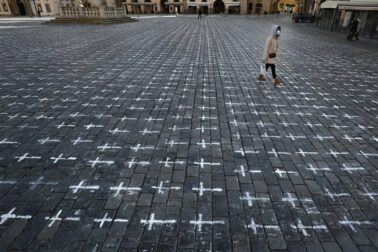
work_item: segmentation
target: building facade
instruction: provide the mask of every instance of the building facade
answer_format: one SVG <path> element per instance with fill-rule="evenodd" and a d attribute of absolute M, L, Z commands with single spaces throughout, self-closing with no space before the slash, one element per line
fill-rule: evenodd
<path fill-rule="evenodd" d="M 239 14 L 243 15 L 252 14 L 262 14 L 264 13 L 269 14 L 277 12 L 278 8 L 278 0 L 127 0 L 122 4 L 126 5 L 127 12 L 131 14 L 196 14 L 200 9 L 203 14 Z"/>
<path fill-rule="evenodd" d="M 54 16 L 59 15 L 59 0 L 0 0 L 0 15 L 3 16 Z"/>
<path fill-rule="evenodd" d="M 350 27 L 352 21 L 358 18 L 360 19 L 360 36 L 363 37 L 374 38 L 378 38 L 378 0 L 351 0 L 349 1 L 327 1 L 322 4 L 319 12 L 317 18 L 316 26 L 320 28 L 328 29 L 332 31 L 342 32 L 345 33 L 349 33 Z"/>

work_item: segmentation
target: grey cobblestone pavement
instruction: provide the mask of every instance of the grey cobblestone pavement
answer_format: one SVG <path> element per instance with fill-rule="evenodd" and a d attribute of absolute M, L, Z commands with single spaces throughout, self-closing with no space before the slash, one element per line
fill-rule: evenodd
<path fill-rule="evenodd" d="M 3 29 L 0 34 L 0 172 L 0 250 L 80 251 L 273 251 L 278 250 L 301 251 L 378 251 L 378 96 L 377 50 L 365 41 L 349 43 L 342 36 L 292 24 L 285 19 L 230 17 L 206 17 L 200 22 L 193 17 L 161 18 L 142 19 L 135 23 L 105 26 L 15 24 L 19 29 Z M 274 88 L 271 81 L 257 82 L 256 78 L 266 37 L 274 21 L 283 25 L 277 73 L 286 82 L 284 87 Z"/>

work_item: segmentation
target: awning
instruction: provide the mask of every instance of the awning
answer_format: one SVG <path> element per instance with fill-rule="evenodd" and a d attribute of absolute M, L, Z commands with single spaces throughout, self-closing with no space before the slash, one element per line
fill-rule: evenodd
<path fill-rule="evenodd" d="M 143 5 L 150 6 L 157 5 L 156 3 L 148 2 L 143 3 L 135 2 L 123 2 L 124 5 L 139 6 Z"/>
<path fill-rule="evenodd" d="M 210 6 L 211 4 L 212 3 L 204 2 L 187 2 L 187 6 Z"/>
<path fill-rule="evenodd" d="M 183 5 L 183 3 L 181 2 L 165 2 L 164 5 L 175 5 L 176 6 Z"/>
<path fill-rule="evenodd" d="M 224 4 L 227 6 L 240 6 L 240 2 L 225 2 Z"/>
<path fill-rule="evenodd" d="M 375 6 L 349 6 L 339 5 L 338 9 L 351 10 L 362 10 L 360 11 L 364 10 L 369 11 L 369 10 L 374 11 L 378 10 L 378 5 L 374 7 Z"/>
<path fill-rule="evenodd" d="M 363 1 L 336 1 L 328 0 L 322 4 L 321 5 L 321 9 L 334 9 L 339 8 L 337 9 L 354 10 L 378 10 L 378 2 L 376 1 L 369 0 Z"/>

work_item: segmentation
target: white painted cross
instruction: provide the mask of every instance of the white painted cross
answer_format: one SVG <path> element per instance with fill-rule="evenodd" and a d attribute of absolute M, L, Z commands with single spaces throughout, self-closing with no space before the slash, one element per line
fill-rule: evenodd
<path fill-rule="evenodd" d="M 209 146 L 214 145 L 218 146 L 221 144 L 217 142 L 210 143 L 212 142 L 208 143 L 204 141 L 206 140 L 202 139 L 201 142 L 197 142 L 197 145 L 199 145 L 203 148 L 206 148 L 207 145 L 211 145 Z"/>
<path fill-rule="evenodd" d="M 304 157 L 307 155 L 318 155 L 318 152 L 306 152 L 301 149 L 298 149 L 300 150 L 295 153 L 298 154 Z"/>
<path fill-rule="evenodd" d="M 288 138 L 289 138 L 294 141 L 297 139 L 304 139 L 307 137 L 305 136 L 295 136 L 290 133 L 290 134 L 285 137 Z"/>
<path fill-rule="evenodd" d="M 378 193 L 373 192 L 369 192 L 365 187 L 364 189 L 365 193 L 360 193 L 361 195 L 369 197 L 371 200 L 375 201 L 375 200 L 374 196 L 378 196 Z"/>
<path fill-rule="evenodd" d="M 310 127 L 310 128 L 317 127 L 323 127 L 323 124 L 315 124 L 317 123 L 313 124 L 308 121 L 307 122 L 307 123 L 303 125 Z"/>
<path fill-rule="evenodd" d="M 16 207 L 15 207 L 8 212 L 9 213 L 3 214 L 0 216 L 0 225 L 4 224 L 8 219 L 30 219 L 33 217 L 30 215 L 18 215 L 14 214 L 14 213 L 16 209 Z"/>
<path fill-rule="evenodd" d="M 251 228 L 253 232 L 254 235 L 258 234 L 257 233 L 257 229 L 259 228 L 263 229 L 264 228 L 270 230 L 268 229 L 272 229 L 275 230 L 280 231 L 280 227 L 277 225 L 264 225 L 256 224 L 253 218 L 251 218 L 251 222 L 247 227 L 247 228 Z"/>
<path fill-rule="evenodd" d="M 325 188 L 326 193 L 323 194 L 331 198 L 333 202 L 334 201 L 336 200 L 334 199 L 335 197 L 338 198 L 338 197 L 351 196 L 349 193 L 331 193 L 329 189 L 327 188 Z"/>
<path fill-rule="evenodd" d="M 360 151 L 361 155 L 365 157 L 365 158 L 369 158 L 370 156 L 373 157 L 378 157 L 378 153 L 365 153 L 364 151 Z"/>
<path fill-rule="evenodd" d="M 104 151 L 108 149 L 122 149 L 122 147 L 120 146 L 112 145 L 112 146 L 107 143 L 104 144 L 104 145 L 96 147 L 101 150 L 99 151 Z"/>
<path fill-rule="evenodd" d="M 354 226 L 355 225 L 359 225 L 357 226 L 364 225 L 368 225 L 373 224 L 372 222 L 368 221 L 352 221 L 348 220 L 346 216 L 344 216 L 342 220 L 341 220 L 338 222 L 342 225 L 346 225 L 349 226 L 352 230 L 353 232 L 357 232 L 357 231 Z"/>
<path fill-rule="evenodd" d="M 349 137 L 349 136 L 345 134 L 343 138 L 344 139 L 350 142 L 352 142 L 354 140 L 363 140 L 363 138 L 359 137 Z"/>
<path fill-rule="evenodd" d="M 361 117 L 359 116 L 352 116 L 346 113 L 345 113 L 343 117 L 349 119 L 353 119 Z"/>
<path fill-rule="evenodd" d="M 148 117 L 150 118 L 144 118 L 144 120 L 148 121 L 146 122 L 157 121 L 163 121 L 165 120 L 160 118 L 156 118 Z"/>
<path fill-rule="evenodd" d="M 142 219 L 140 223 L 144 225 L 148 224 L 148 230 L 152 230 L 154 224 L 155 225 L 173 224 L 177 222 L 176 220 L 156 220 L 155 217 L 155 213 L 152 213 L 149 219 Z"/>
<path fill-rule="evenodd" d="M 119 120 L 123 122 L 123 121 L 128 120 L 137 120 L 137 118 L 133 118 L 125 116 L 121 117 L 123 118 L 118 118 Z"/>
<path fill-rule="evenodd" d="M 207 107 L 203 105 L 200 107 L 198 107 L 199 109 L 204 110 L 208 109 L 210 110 L 214 110 L 217 108 L 213 107 Z"/>
<path fill-rule="evenodd" d="M 144 130 L 140 130 L 139 133 L 143 134 L 141 135 L 143 136 L 147 134 L 158 134 L 161 132 L 157 130 L 148 130 L 145 128 Z"/>
<path fill-rule="evenodd" d="M 334 139 L 334 137 L 332 136 L 322 136 L 318 134 L 314 137 L 312 138 L 317 139 L 319 140 L 322 141 L 325 139 Z"/>
<path fill-rule="evenodd" d="M 351 174 L 352 174 L 353 171 L 365 170 L 365 168 L 363 167 L 349 167 L 345 164 L 343 164 L 343 168 L 340 169 L 344 171 L 345 171 Z"/>
<path fill-rule="evenodd" d="M 163 187 L 163 183 L 164 183 L 162 180 L 159 185 L 160 186 L 153 186 L 150 188 L 156 189 L 158 190 L 158 194 L 164 194 L 164 191 L 162 190 L 168 190 L 166 191 L 173 190 L 179 190 L 182 188 L 180 187 Z M 165 182 L 169 182 L 170 181 L 165 181 Z"/>
<path fill-rule="evenodd" d="M 71 189 L 72 189 L 74 194 L 76 194 L 80 189 L 85 190 L 98 190 L 100 187 L 98 185 L 90 186 L 84 186 L 84 182 L 86 181 L 83 180 L 82 179 L 78 185 L 73 185 L 68 187 Z"/>
<path fill-rule="evenodd" d="M 194 162 L 195 165 L 200 165 L 200 168 L 203 169 L 205 165 L 216 166 L 218 166 L 222 164 L 220 163 L 215 163 L 209 162 L 205 162 L 203 158 L 202 157 L 200 162 Z"/>
<path fill-rule="evenodd" d="M 271 123 L 264 123 L 260 120 L 257 124 L 256 122 L 256 125 L 264 128 L 264 127 L 269 125 L 270 126 L 275 125 Z"/>
<path fill-rule="evenodd" d="M 103 161 L 98 158 L 100 157 L 98 157 L 94 160 L 89 160 L 88 163 L 90 163 L 92 168 L 93 168 L 98 164 L 105 164 L 109 165 L 114 164 L 114 161 Z"/>
<path fill-rule="evenodd" d="M 81 117 L 85 117 L 86 115 L 85 114 L 81 114 L 78 112 L 71 114 L 68 116 L 72 118 Z"/>
<path fill-rule="evenodd" d="M 135 151 L 133 152 L 139 152 L 137 151 L 142 150 L 151 149 L 152 150 L 156 148 L 153 146 L 145 146 L 141 147 L 141 144 L 137 144 L 137 146 L 133 147 L 130 148 L 133 150 Z"/>
<path fill-rule="evenodd" d="M 286 193 L 286 196 L 282 198 L 283 203 L 284 202 L 288 202 L 294 209 L 296 206 L 295 202 L 299 201 L 300 202 L 312 202 L 314 201 L 310 198 L 306 198 L 298 199 L 299 198 L 292 196 L 295 194 L 290 193 Z"/>
<path fill-rule="evenodd" d="M 274 173 L 280 175 L 278 176 L 282 178 L 283 177 L 285 176 L 283 175 L 293 174 L 297 175 L 298 173 L 299 172 L 292 171 L 288 171 L 282 170 L 278 168 L 274 171 Z"/>
<path fill-rule="evenodd" d="M 274 155 L 277 159 L 278 155 L 291 155 L 291 153 L 287 152 L 277 152 L 276 149 L 272 148 L 272 150 L 267 152 L 269 154 L 274 154 Z"/>
<path fill-rule="evenodd" d="M 72 124 L 67 124 L 66 126 L 65 122 L 61 122 L 63 123 L 56 125 L 57 129 L 59 129 L 63 127 L 76 127 L 76 126 Z"/>
<path fill-rule="evenodd" d="M 177 142 L 173 140 L 169 141 L 170 142 L 166 141 L 166 144 L 170 146 L 171 148 L 175 145 L 187 145 L 190 143 L 186 142 Z"/>
<path fill-rule="evenodd" d="M 217 130 L 217 127 L 204 127 L 202 124 L 201 127 L 197 127 L 196 130 L 201 130 L 202 134 L 203 132 L 204 134 L 205 130 Z"/>
<path fill-rule="evenodd" d="M 175 124 L 174 126 L 169 128 L 170 129 L 175 132 L 177 130 L 190 130 L 190 127 L 181 127 L 183 128 L 177 127 Z"/>
<path fill-rule="evenodd" d="M 0 141 L 0 145 L 3 144 L 20 144 L 18 142 L 10 141 L 9 142 L 7 138 L 6 138 Z"/>
<path fill-rule="evenodd" d="M 280 124 L 286 127 L 291 126 L 296 126 L 299 124 L 295 123 L 289 123 L 285 121 L 282 121 Z"/>
<path fill-rule="evenodd" d="M 270 198 L 268 197 L 257 197 L 251 196 L 249 192 L 245 192 L 245 196 L 240 197 L 240 200 L 246 200 L 248 204 L 248 206 L 253 206 L 253 202 L 255 201 L 259 201 L 266 202 L 270 201 Z"/>
<path fill-rule="evenodd" d="M 169 167 L 173 164 L 185 164 L 185 161 L 169 161 L 171 160 L 168 156 L 165 161 L 159 161 L 159 164 L 164 164 L 164 167 Z"/>
<path fill-rule="evenodd" d="M 17 159 L 19 160 L 16 162 L 20 162 L 26 159 L 40 159 L 43 157 L 37 156 L 29 156 L 28 157 L 29 153 L 26 153 L 21 156 L 15 156 L 16 160 Z"/>
<path fill-rule="evenodd" d="M 45 219 L 46 220 L 50 221 L 50 224 L 49 222 L 48 227 L 52 227 L 56 221 L 62 221 L 63 219 L 69 221 L 80 221 L 80 218 L 78 217 L 71 217 L 61 218 L 60 215 L 62 212 L 62 210 L 59 210 L 57 214 L 55 216 L 51 217 L 46 216 Z"/>
<path fill-rule="evenodd" d="M 81 137 L 76 138 L 78 139 L 72 140 L 70 141 L 74 144 L 72 145 L 75 145 L 79 143 L 90 143 L 94 141 L 90 140 L 82 140 Z"/>
<path fill-rule="evenodd" d="M 134 164 L 138 165 L 145 166 L 149 165 L 151 163 L 148 161 L 135 161 L 135 157 L 134 157 L 129 161 L 124 163 L 128 164 L 128 168 L 131 168 Z"/>
<path fill-rule="evenodd" d="M 330 148 L 330 152 L 326 153 L 331 155 L 335 157 L 337 157 L 339 155 L 349 155 L 349 153 L 347 152 L 337 152 L 336 150 L 336 152 L 331 149 Z"/>
<path fill-rule="evenodd" d="M 95 125 L 91 123 L 83 126 L 88 130 L 92 128 L 102 128 L 105 126 L 101 125 Z"/>
<path fill-rule="evenodd" d="M 350 126 L 344 125 L 336 125 L 335 123 L 330 126 L 333 128 L 340 129 L 344 128 L 348 128 Z"/>
<path fill-rule="evenodd" d="M 29 188 L 32 190 L 34 190 L 37 186 L 42 184 L 45 185 L 56 185 L 59 183 L 55 182 L 43 182 L 44 177 L 42 176 L 40 176 L 36 181 L 32 181 L 27 184 L 33 185 Z"/>
<path fill-rule="evenodd" d="M 114 187 L 110 187 L 111 192 L 112 191 L 115 191 L 114 197 L 116 197 L 122 192 L 120 191 L 125 191 L 130 194 L 134 194 L 134 191 L 139 191 L 142 189 L 139 187 L 125 187 L 123 186 L 124 182 L 120 182 L 120 184 L 119 185 Z"/>
<path fill-rule="evenodd" d="M 221 192 L 223 191 L 222 188 L 204 188 L 203 186 L 203 182 L 200 182 L 200 186 L 199 188 L 197 187 L 193 187 L 192 189 L 193 191 L 197 191 L 199 192 L 199 196 L 203 196 L 203 194 L 205 191 L 216 192 Z"/>
<path fill-rule="evenodd" d="M 213 120 L 217 119 L 217 117 L 210 117 L 202 115 L 202 116 L 198 118 L 203 121 L 208 119 Z"/>
<path fill-rule="evenodd" d="M 108 132 L 114 135 L 114 134 L 121 133 L 128 133 L 131 131 L 125 130 L 121 130 L 117 128 L 113 129 L 115 130 L 109 130 Z"/>
<path fill-rule="evenodd" d="M 310 164 L 309 163 L 309 167 L 306 167 L 306 169 L 311 171 L 315 174 L 317 175 L 317 171 L 331 171 L 331 169 L 327 167 L 323 168 L 316 168 L 312 166 L 314 165 Z"/>
<path fill-rule="evenodd" d="M 200 233 L 202 230 L 202 226 L 205 225 L 223 224 L 224 224 L 224 221 L 203 221 L 203 215 L 201 214 L 200 213 L 197 221 L 197 219 L 195 220 L 190 220 L 190 224 L 192 224 L 198 227 L 197 229 Z"/>
<path fill-rule="evenodd" d="M 46 143 L 54 143 L 61 142 L 61 140 L 57 139 L 50 139 L 48 136 L 47 138 L 38 140 L 37 141 L 42 145 Z"/>
<path fill-rule="evenodd" d="M 54 160 L 53 164 L 54 162 L 54 164 L 61 160 L 74 161 L 78 158 L 74 157 L 71 157 L 63 158 L 63 153 L 62 153 L 57 157 L 50 157 L 51 160 Z"/>
<path fill-rule="evenodd" d="M 94 222 L 96 222 L 100 223 L 99 227 L 102 228 L 102 226 L 103 226 L 105 222 L 112 222 L 113 220 L 113 218 L 108 218 L 108 213 L 106 212 L 103 218 L 99 219 L 94 219 Z"/>
<path fill-rule="evenodd" d="M 301 220 L 299 218 L 296 225 L 291 224 L 290 226 L 294 229 L 300 230 L 303 234 L 305 236 L 309 236 L 309 235 L 306 229 L 321 230 L 329 231 L 326 225 L 315 225 L 307 226 L 303 225 Z"/>
<path fill-rule="evenodd" d="M 320 115 L 323 117 L 328 118 L 326 119 L 331 118 L 335 118 L 339 117 L 335 115 L 331 115 L 325 114 L 324 112 Z"/>
<path fill-rule="evenodd" d="M 245 150 L 242 148 L 238 149 L 240 150 L 235 151 L 235 153 L 240 153 L 244 158 L 245 154 L 258 154 L 259 152 L 260 151 L 249 150 Z"/>

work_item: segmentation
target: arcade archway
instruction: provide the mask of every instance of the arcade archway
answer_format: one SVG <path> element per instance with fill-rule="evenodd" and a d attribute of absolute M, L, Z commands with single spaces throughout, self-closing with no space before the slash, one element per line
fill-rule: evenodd
<path fill-rule="evenodd" d="M 213 5 L 214 13 L 216 14 L 220 14 L 225 12 L 225 5 L 223 1 L 221 0 L 216 0 Z"/>

